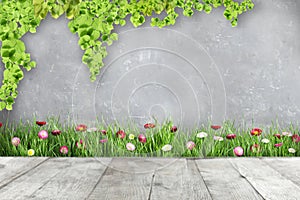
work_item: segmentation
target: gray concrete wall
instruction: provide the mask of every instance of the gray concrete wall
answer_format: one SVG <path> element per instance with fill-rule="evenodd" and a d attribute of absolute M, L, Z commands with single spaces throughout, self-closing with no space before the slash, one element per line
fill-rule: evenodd
<path fill-rule="evenodd" d="M 225 119 L 230 119 L 250 121 L 254 119 L 256 123 L 267 124 L 277 118 L 284 123 L 297 122 L 300 116 L 300 0 L 254 0 L 255 8 L 239 17 L 239 25 L 234 29 L 222 15 L 223 8 L 213 10 L 212 14 L 196 13 L 191 19 L 181 15 L 174 26 L 161 29 L 150 27 L 149 22 L 139 28 L 135 28 L 129 23 L 124 27 L 118 27 L 119 40 L 107 49 L 109 54 L 105 61 L 105 66 L 95 82 L 90 82 L 88 68 L 80 62 L 83 53 L 77 44 L 78 40 L 76 35 L 71 34 L 67 26 L 68 20 L 63 17 L 56 20 L 49 17 L 41 23 L 36 34 L 28 34 L 23 37 L 28 51 L 37 62 L 37 67 L 31 71 L 26 73 L 18 89 L 19 94 L 12 112 L 1 111 L 2 120 L 32 119 L 34 113 L 40 120 L 47 116 L 60 115 L 61 119 L 69 118 L 78 123 L 92 123 L 97 117 L 108 122 L 115 121 L 131 120 L 141 125 L 151 120 L 154 115 L 159 121 L 171 116 L 177 124 L 187 127 L 198 125 L 211 118 L 213 122 L 219 123 Z"/>

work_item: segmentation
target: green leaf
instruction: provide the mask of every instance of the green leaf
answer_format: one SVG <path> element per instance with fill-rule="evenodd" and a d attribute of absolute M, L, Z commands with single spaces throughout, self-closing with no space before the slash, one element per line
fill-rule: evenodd
<path fill-rule="evenodd" d="M 16 50 L 14 49 L 13 49 L 9 51 L 9 57 L 11 57 L 15 54 Z"/>
<path fill-rule="evenodd" d="M 24 76 L 23 77 L 23 72 L 21 70 L 17 73 L 13 73 L 15 74 L 13 76 L 18 80 L 22 80 Z"/>
<path fill-rule="evenodd" d="M 11 31 L 12 31 L 16 30 L 18 26 L 17 27 L 17 23 L 13 22 L 9 23 L 10 32 Z"/>
<path fill-rule="evenodd" d="M 34 20 L 30 21 L 29 25 L 32 25 L 30 26 L 35 27 L 39 24 L 37 20 Z"/>
<path fill-rule="evenodd" d="M 119 24 L 122 26 L 126 25 L 126 21 L 125 20 L 121 20 L 120 19 Z"/>
<path fill-rule="evenodd" d="M 226 9 L 223 14 L 224 16 L 227 20 L 231 20 L 233 17 L 231 11 Z"/>
<path fill-rule="evenodd" d="M 143 24 L 145 21 L 145 17 L 144 16 L 140 16 L 138 21 L 139 21 L 140 24 Z"/>
<path fill-rule="evenodd" d="M 118 34 L 117 33 L 113 33 L 110 35 L 110 39 L 114 41 L 118 40 Z"/>
<path fill-rule="evenodd" d="M 204 6 L 204 11 L 208 14 L 212 11 L 212 7 L 210 5 L 206 4 Z"/>
<path fill-rule="evenodd" d="M 9 57 L 9 55 L 10 51 L 8 50 L 2 49 L 1 51 L 1 55 L 3 58 L 8 57 Z"/>
<path fill-rule="evenodd" d="M 183 15 L 189 17 L 191 17 L 193 14 L 194 13 L 192 9 L 188 8 L 189 9 L 185 9 L 183 12 Z"/>
<path fill-rule="evenodd" d="M 254 8 L 254 4 L 251 2 L 252 3 L 248 3 L 248 9 L 251 10 Z"/>
<path fill-rule="evenodd" d="M 53 4 L 51 11 L 51 13 L 52 17 L 56 19 L 60 17 L 64 12 L 64 10 L 62 6 L 55 4 Z"/>
<path fill-rule="evenodd" d="M 2 101 L 0 101 L 0 110 L 2 110 L 6 107 L 6 103 Z"/>
<path fill-rule="evenodd" d="M 93 21 L 88 15 L 81 15 L 77 17 L 74 20 L 74 24 L 78 24 L 80 29 L 81 27 L 83 28 L 90 27 L 92 25 Z"/>
<path fill-rule="evenodd" d="M 74 21 L 70 21 L 68 24 L 68 26 L 70 30 L 73 34 L 77 32 L 78 28 L 74 26 L 72 25 L 74 24 L 70 24 Z"/>
<path fill-rule="evenodd" d="M 110 24 L 112 24 L 114 21 L 113 17 L 109 16 L 107 19 L 107 22 Z"/>
<path fill-rule="evenodd" d="M 79 37 L 82 37 L 87 34 L 88 30 L 87 32 L 87 28 L 80 28 L 79 27 L 78 32 Z"/>
<path fill-rule="evenodd" d="M 66 15 L 67 18 L 70 19 L 74 18 L 75 13 L 74 10 L 67 10 Z"/>
<path fill-rule="evenodd" d="M 112 45 L 113 41 L 110 39 L 105 42 L 109 45 L 108 46 Z"/>
<path fill-rule="evenodd" d="M 43 7 L 40 13 L 39 12 L 40 19 L 44 19 L 47 15 L 48 11 L 48 9 L 45 5 L 44 9 Z"/>
<path fill-rule="evenodd" d="M 7 103 L 6 108 L 8 111 L 12 110 L 12 104 L 8 104 Z"/>
<path fill-rule="evenodd" d="M 235 19 L 231 21 L 231 23 L 232 27 L 236 27 L 238 22 L 238 19 L 236 17 Z"/>
<path fill-rule="evenodd" d="M 8 105 L 9 104 L 13 104 L 14 100 L 13 97 L 8 97 L 6 101 Z"/>
<path fill-rule="evenodd" d="M 80 46 L 84 45 L 89 42 L 90 38 L 90 36 L 86 35 L 85 35 L 79 39 L 78 43 Z"/>
<path fill-rule="evenodd" d="M 194 6 L 196 10 L 201 11 L 202 11 L 204 6 L 202 6 L 204 5 L 200 3 L 196 3 L 195 6 Z"/>
<path fill-rule="evenodd" d="M 94 31 L 93 31 L 91 35 L 91 39 L 94 40 L 98 39 L 100 36 L 100 32 L 96 30 Z"/>
<path fill-rule="evenodd" d="M 2 44 L 2 49 L 9 49 L 13 48 L 16 44 L 16 41 L 14 40 L 4 40 Z"/>
<path fill-rule="evenodd" d="M 84 42 L 88 42 L 90 40 L 90 36 L 88 35 L 84 35 L 82 38 Z"/>
<path fill-rule="evenodd" d="M 216 8 L 222 5 L 222 1 L 220 0 L 214 0 L 213 3 L 213 7 Z"/>
<path fill-rule="evenodd" d="M 44 3 L 44 0 L 33 0 L 33 5 L 36 5 L 34 6 L 39 5 Z"/>
<path fill-rule="evenodd" d="M 102 41 L 107 41 L 108 39 L 108 35 L 103 35 L 102 37 Z"/>
<path fill-rule="evenodd" d="M 14 93 L 13 91 L 11 95 L 13 98 L 17 98 L 18 94 L 17 90 L 16 92 L 15 90 Z"/>
<path fill-rule="evenodd" d="M 17 39 L 15 46 L 16 50 L 18 50 L 20 52 L 25 52 L 26 48 L 25 49 L 25 45 L 22 41 L 18 40 Z"/>
<path fill-rule="evenodd" d="M 31 68 L 35 68 L 36 66 L 36 62 L 32 61 L 31 61 L 29 65 Z"/>

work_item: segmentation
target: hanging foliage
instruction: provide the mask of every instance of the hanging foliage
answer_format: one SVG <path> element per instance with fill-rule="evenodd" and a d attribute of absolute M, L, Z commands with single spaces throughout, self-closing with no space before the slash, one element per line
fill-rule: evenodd
<path fill-rule="evenodd" d="M 126 25 L 126 17 L 130 15 L 130 22 L 136 27 L 140 26 L 145 22 L 145 18 L 157 14 L 166 13 L 163 18 L 151 17 L 151 26 L 163 27 L 175 24 L 178 14 L 178 8 L 182 9 L 184 16 L 190 17 L 196 12 L 203 11 L 208 14 L 215 8 L 222 6 L 225 7 L 224 17 L 231 22 L 232 27 L 237 26 L 238 16 L 244 12 L 251 9 L 255 6 L 251 0 L 245 0 L 240 3 L 230 0 L 128 0 L 42 0 L 2 0 L 0 3 L 0 41 L 2 42 L 1 51 L 1 57 L 5 67 L 2 84 L 0 91 L 0 110 L 6 109 L 11 110 L 15 99 L 18 94 L 17 87 L 19 83 L 24 77 L 22 67 L 29 71 L 36 66 L 35 62 L 31 60 L 30 54 L 26 53 L 26 48 L 21 39 L 23 35 L 28 32 L 35 33 L 37 28 L 42 20 L 50 13 L 52 17 L 56 19 L 64 14 L 70 20 L 68 26 L 71 32 L 79 36 L 79 45 L 84 52 L 82 62 L 87 65 L 90 71 L 90 77 L 91 81 L 95 81 L 97 76 L 104 65 L 103 60 L 107 55 L 106 47 L 111 45 L 114 41 L 118 40 L 118 34 L 113 31 L 116 25 L 122 26 Z"/>

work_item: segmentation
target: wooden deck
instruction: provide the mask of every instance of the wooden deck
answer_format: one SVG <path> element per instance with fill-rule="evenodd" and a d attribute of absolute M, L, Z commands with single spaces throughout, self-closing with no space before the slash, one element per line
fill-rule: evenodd
<path fill-rule="evenodd" d="M 236 200 L 247 199 L 251 200 L 255 199 L 300 200 L 300 158 L 249 158 L 193 159 L 133 158 L 58 158 L 36 157 L 26 158 L 0 157 L 0 199 L 58 199 L 90 199 L 111 200 L 115 199 L 122 200 L 144 200 L 155 199 L 159 200 L 178 199 L 194 200 L 205 199 Z"/>

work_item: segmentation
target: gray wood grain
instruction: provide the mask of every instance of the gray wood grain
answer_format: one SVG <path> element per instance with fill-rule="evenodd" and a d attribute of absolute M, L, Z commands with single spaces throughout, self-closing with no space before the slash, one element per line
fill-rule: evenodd
<path fill-rule="evenodd" d="M 261 195 L 258 195 L 254 188 L 247 182 L 247 180 L 240 176 L 240 175 L 232 166 L 230 162 L 226 159 L 201 159 L 196 161 L 196 163 L 204 180 L 206 185 L 208 188 L 213 199 L 227 200 L 234 200 L 247 199 L 251 200 L 256 199 L 262 199 Z"/>
<path fill-rule="evenodd" d="M 179 159 L 171 165 L 162 169 L 156 171 L 153 182 L 151 197 L 151 199 L 177 199 L 181 200 L 186 199 L 186 200 L 193 199 L 212 199 L 201 176 L 198 170 L 194 160 Z"/>
<path fill-rule="evenodd" d="M 129 157 L 127 158 L 114 158 L 113 162 L 110 163 L 109 167 L 118 171 L 126 171 L 132 173 L 152 173 L 156 170 L 162 169 L 171 165 L 178 159 L 174 158 L 155 158 L 139 157 L 141 158 L 136 157 L 136 158 Z"/>
<path fill-rule="evenodd" d="M 294 157 L 296 158 L 263 158 L 263 162 L 267 163 L 267 164 L 275 170 L 278 171 L 281 175 L 295 183 L 296 185 L 300 186 L 300 158 L 298 157 Z"/>
<path fill-rule="evenodd" d="M 226 200 L 243 199 L 298 200 L 300 195 L 300 158 L 237 158 L 203 159 L 196 160 L 180 158 L 109 158 L 66 158 L 10 157 L 0 157 L 0 199 L 6 200 L 15 199 L 107 199 L 128 199 L 132 200 L 155 199 L 219 199 Z"/>
<path fill-rule="evenodd" d="M 44 162 L 50 158 L 44 157 L 30 157 L 32 158 L 24 157 L 0 157 L 0 189 L 16 179 L 29 171 L 33 168 L 36 167 Z"/>
<path fill-rule="evenodd" d="M 93 158 L 52 158 L 15 180 L 14 182 L 7 185 L 0 190 L 0 196 L 5 197 L 4 199 L 79 199 L 85 198 L 92 189 L 102 174 L 106 167 Z"/>
<path fill-rule="evenodd" d="M 38 199 L 46 198 L 61 199 L 83 199 L 87 197 L 89 193 L 93 190 L 98 181 L 101 177 L 112 159 L 110 158 L 101 158 L 101 162 L 100 162 L 94 158 L 70 158 L 66 160 L 61 158 L 57 158 L 52 161 L 66 162 L 66 166 L 61 170 L 54 176 L 41 188 L 33 193 L 31 197 Z"/>
<path fill-rule="evenodd" d="M 136 158 L 114 158 L 110 164 L 110 166 L 105 173 L 102 178 L 100 182 L 92 193 L 89 197 L 89 199 L 107 199 L 111 200 L 116 199 L 121 200 L 139 200 L 148 199 L 149 194 L 151 189 L 151 184 L 154 171 L 167 163 L 166 160 L 160 159 Z"/>
<path fill-rule="evenodd" d="M 238 170 L 240 174 L 248 180 L 252 185 L 265 199 L 276 200 L 280 200 L 284 199 L 288 200 L 296 200 L 300 198 L 300 187 L 295 184 L 290 180 L 281 175 L 280 173 L 269 166 L 265 163 L 260 160 L 262 159 L 254 158 L 250 158 L 252 159 L 247 158 L 241 159 L 233 159 L 229 160 L 233 163 L 233 166 Z"/>

